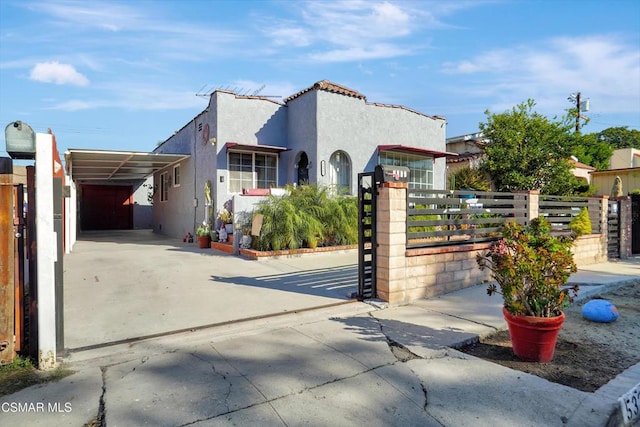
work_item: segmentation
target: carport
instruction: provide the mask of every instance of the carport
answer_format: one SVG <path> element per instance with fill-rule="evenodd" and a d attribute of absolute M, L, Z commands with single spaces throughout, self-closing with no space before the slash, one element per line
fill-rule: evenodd
<path fill-rule="evenodd" d="M 144 215 L 150 215 L 151 206 L 145 198 L 135 199 L 133 191 L 155 172 L 186 159 L 190 155 L 180 154 L 161 154 L 141 152 L 76 149 L 69 149 L 65 154 L 65 162 L 67 173 L 71 180 L 72 198 L 71 209 L 77 208 L 79 215 L 72 215 L 80 219 L 80 230 L 106 230 L 144 228 L 144 223 L 136 220 Z M 76 225 L 75 220 L 70 234 L 76 236 Z"/>

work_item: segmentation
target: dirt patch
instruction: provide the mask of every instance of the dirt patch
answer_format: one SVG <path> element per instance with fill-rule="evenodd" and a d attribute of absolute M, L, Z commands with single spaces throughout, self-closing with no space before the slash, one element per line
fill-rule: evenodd
<path fill-rule="evenodd" d="M 559 336 L 553 361 L 549 363 L 523 362 L 513 355 L 508 332 L 502 331 L 481 339 L 479 343 L 466 346 L 460 349 L 463 352 L 517 370 L 525 372 L 584 391 L 593 392 L 622 372 L 640 361 L 640 281 L 603 293 L 599 297 L 612 302 L 617 308 L 621 316 L 613 323 L 598 323 L 589 321 L 583 318 L 581 312 L 582 306 L 594 297 L 579 302 L 565 310 L 566 320 Z"/>

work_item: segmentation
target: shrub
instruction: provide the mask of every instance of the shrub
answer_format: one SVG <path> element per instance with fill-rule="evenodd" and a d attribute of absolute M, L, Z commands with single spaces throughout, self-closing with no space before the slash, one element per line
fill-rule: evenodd
<path fill-rule="evenodd" d="M 543 216 L 532 220 L 529 225 L 523 226 L 513 222 L 505 223 L 502 239 L 493 243 L 486 254 L 476 256 L 480 269 L 489 269 L 492 277 L 498 284 L 491 283 L 487 290 L 489 295 L 497 293 L 502 295 L 505 309 L 513 315 L 521 315 L 543 317 L 554 317 L 560 315 L 563 308 L 567 306 L 577 294 L 578 286 L 568 289 L 563 289 L 567 282 L 571 273 L 577 271 L 571 250 L 573 242 L 572 237 L 551 235 L 551 225 Z"/>
<path fill-rule="evenodd" d="M 576 217 L 572 219 L 569 224 L 569 227 L 573 232 L 576 236 L 578 236 L 586 234 L 590 234 L 592 231 L 592 226 L 587 208 L 585 206 Z"/>
<path fill-rule="evenodd" d="M 287 194 L 283 196 L 270 196 L 265 200 L 259 203 L 256 212 L 263 215 L 263 220 L 261 232 L 256 244 L 257 248 L 261 250 L 272 250 L 295 249 L 302 247 L 314 248 L 318 246 L 329 246 L 353 244 L 357 243 L 358 236 L 357 221 L 357 199 L 353 197 L 344 197 L 333 194 L 325 187 L 320 187 L 316 185 L 305 185 L 296 188 L 289 186 Z"/>
<path fill-rule="evenodd" d="M 452 190 L 456 190 L 465 189 L 481 191 L 489 191 L 491 186 L 490 182 L 482 171 L 476 168 L 468 167 L 463 167 L 450 175 L 449 180 Z"/>

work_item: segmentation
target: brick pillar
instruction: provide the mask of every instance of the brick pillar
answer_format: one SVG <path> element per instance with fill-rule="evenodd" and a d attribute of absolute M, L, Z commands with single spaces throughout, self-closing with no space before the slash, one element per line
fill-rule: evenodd
<path fill-rule="evenodd" d="M 527 224 L 533 219 L 539 217 L 539 198 L 540 194 L 539 190 L 529 190 L 525 191 L 517 191 L 513 193 L 517 194 L 514 196 L 515 200 L 523 200 L 527 195 L 528 201 L 526 207 L 525 217 L 521 214 L 516 214 L 515 218 L 518 223 L 523 223 Z"/>
<path fill-rule="evenodd" d="M 407 183 L 383 183 L 379 190 L 377 201 L 377 241 L 378 245 L 376 262 L 377 268 L 377 297 L 392 304 L 396 304 L 405 301 L 406 269 L 406 232 L 407 210 Z"/>

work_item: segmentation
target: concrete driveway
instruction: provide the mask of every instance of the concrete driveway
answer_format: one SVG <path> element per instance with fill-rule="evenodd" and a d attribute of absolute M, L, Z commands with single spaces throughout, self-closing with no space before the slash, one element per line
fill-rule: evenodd
<path fill-rule="evenodd" d="M 197 245 L 155 234 L 148 230 L 133 230 L 83 233 L 70 253 L 64 257 L 64 302 L 65 348 L 73 350 L 205 326 L 349 302 L 351 294 L 357 291 L 357 251 L 347 251 L 308 255 L 301 257 L 254 261 L 232 256 L 210 249 L 198 249 Z"/>

